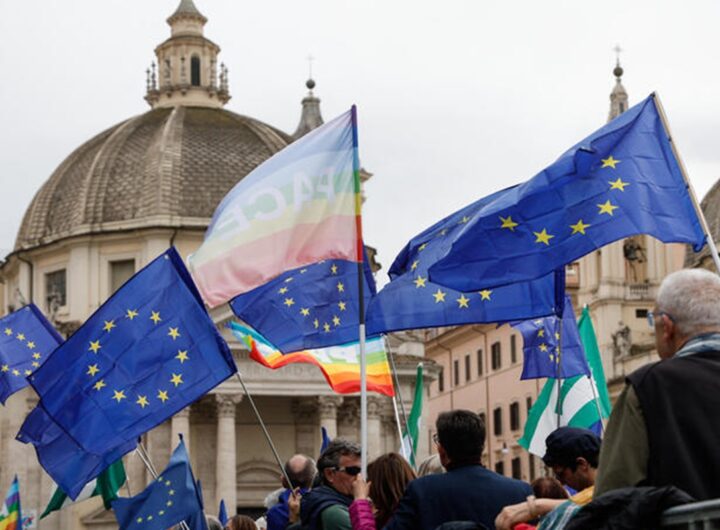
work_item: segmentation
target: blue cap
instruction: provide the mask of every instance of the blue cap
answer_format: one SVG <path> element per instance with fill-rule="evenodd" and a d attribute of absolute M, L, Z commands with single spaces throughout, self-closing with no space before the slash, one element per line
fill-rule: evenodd
<path fill-rule="evenodd" d="M 571 427 L 560 427 L 551 433 L 546 439 L 546 452 L 543 458 L 543 462 L 548 466 L 568 464 L 575 461 L 579 456 L 588 459 L 598 454 L 600 450 L 601 440 L 595 433 L 587 429 Z"/>

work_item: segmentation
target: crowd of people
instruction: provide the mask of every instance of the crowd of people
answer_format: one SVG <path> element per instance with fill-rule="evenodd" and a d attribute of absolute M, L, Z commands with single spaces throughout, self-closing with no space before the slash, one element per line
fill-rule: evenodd
<path fill-rule="evenodd" d="M 541 477 L 530 484 L 494 473 L 481 464 L 486 432 L 482 417 L 469 410 L 452 410 L 438 415 L 433 439 L 438 452 L 419 465 L 417 472 L 397 453 L 384 454 L 369 464 L 366 478 L 361 473 L 361 448 L 353 442 L 335 438 L 321 454 L 316 464 L 309 456 L 295 455 L 286 464 L 282 491 L 258 523 L 245 516 L 234 516 L 224 528 L 234 530 L 265 528 L 272 530 L 426 530 L 495 529 L 502 530 L 608 528 L 654 528 L 663 510 L 679 504 L 720 497 L 720 459 L 716 448 L 720 435 L 720 423 L 716 419 L 720 396 L 720 278 L 707 270 L 681 270 L 668 276 L 659 288 L 656 305 L 649 318 L 654 328 L 660 361 L 643 367 L 629 376 L 608 422 L 603 441 L 592 431 L 573 427 L 560 427 L 547 438 L 543 462 L 553 476 Z"/>

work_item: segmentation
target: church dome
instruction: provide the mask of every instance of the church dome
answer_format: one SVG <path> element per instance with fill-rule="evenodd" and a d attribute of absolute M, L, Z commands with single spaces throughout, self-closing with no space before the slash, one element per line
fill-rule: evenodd
<path fill-rule="evenodd" d="M 220 108 L 184 106 L 159 107 L 120 123 L 99 134 L 79 147 L 64 160 L 38 192 L 25 214 L 16 240 L 15 251 L 49 243 L 73 236 L 124 231 L 150 227 L 205 228 L 217 205 L 232 187 L 258 165 L 291 142 L 290 136 L 264 123 Z"/>

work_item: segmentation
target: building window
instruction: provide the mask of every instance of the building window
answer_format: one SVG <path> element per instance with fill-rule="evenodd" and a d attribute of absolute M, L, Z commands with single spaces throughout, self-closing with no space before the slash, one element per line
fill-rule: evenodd
<path fill-rule="evenodd" d="M 197 56 L 193 56 L 191 59 L 191 86 L 200 86 L 201 82 L 200 77 L 200 58 Z"/>
<path fill-rule="evenodd" d="M 495 436 L 499 436 L 502 435 L 503 428 L 502 427 L 502 408 L 499 407 L 494 409 L 493 414 L 493 431 Z"/>
<path fill-rule="evenodd" d="M 527 397 L 526 400 L 526 405 L 527 413 L 529 414 L 532 407 L 533 402 L 531 397 Z"/>
<path fill-rule="evenodd" d="M 477 372 L 478 376 L 482 376 L 483 374 L 483 353 L 484 353 L 482 349 L 478 349 L 476 354 L 477 362 Z"/>
<path fill-rule="evenodd" d="M 45 274 L 45 289 L 48 312 L 52 314 L 57 310 L 57 308 L 65 306 L 67 302 L 66 295 L 66 269 L 62 269 L 49 273 Z"/>
<path fill-rule="evenodd" d="M 110 284 L 111 292 L 113 293 L 119 289 L 122 285 L 134 275 L 135 271 L 135 262 L 134 258 L 129 260 L 111 261 L 110 264 Z"/>
<path fill-rule="evenodd" d="M 517 352 L 516 335 L 511 335 L 510 339 L 511 357 L 511 364 L 513 364 L 517 363 Z"/>
<path fill-rule="evenodd" d="M 520 480 L 522 475 L 521 461 L 521 457 L 516 457 L 511 460 L 511 466 L 512 478 Z"/>
<path fill-rule="evenodd" d="M 493 370 L 497 370 L 501 368 L 501 346 L 500 342 L 494 342 L 491 347 L 491 366 Z"/>
<path fill-rule="evenodd" d="M 465 380 L 466 382 L 470 381 L 471 377 L 471 357 L 468 353 L 465 357 Z"/>
<path fill-rule="evenodd" d="M 513 402 L 510 406 L 510 426 L 511 430 L 515 431 L 520 429 L 520 415 L 519 402 Z"/>
<path fill-rule="evenodd" d="M 453 376 L 454 386 L 459 386 L 460 377 L 459 376 L 459 361 L 454 359 L 453 364 Z"/>
<path fill-rule="evenodd" d="M 441 367 L 438 374 L 438 392 L 440 393 L 444 392 L 445 388 L 444 379 L 444 369 L 445 368 Z"/>
<path fill-rule="evenodd" d="M 648 309 L 636 309 L 635 314 L 636 314 L 636 318 L 641 319 L 646 319 L 648 315 Z"/>
<path fill-rule="evenodd" d="M 502 461 L 498 461 L 497 463 L 496 461 L 494 468 L 495 468 L 495 472 L 501 475 L 505 474 L 504 473 L 504 462 Z"/>

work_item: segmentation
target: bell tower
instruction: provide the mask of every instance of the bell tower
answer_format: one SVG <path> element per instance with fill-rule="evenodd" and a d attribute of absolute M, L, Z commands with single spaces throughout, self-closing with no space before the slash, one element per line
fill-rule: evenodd
<path fill-rule="evenodd" d="M 155 48 L 156 60 L 147 71 L 146 90 L 145 100 L 153 107 L 194 106 L 218 108 L 225 105 L 230 98 L 228 87 L 228 71 L 224 64 L 218 65 L 217 58 L 221 48 L 203 35 L 203 29 L 208 19 L 198 11 L 192 0 L 181 0 L 176 10 L 167 20 L 171 30 L 171 37 Z"/>

